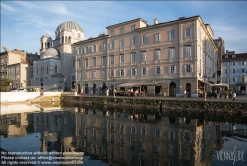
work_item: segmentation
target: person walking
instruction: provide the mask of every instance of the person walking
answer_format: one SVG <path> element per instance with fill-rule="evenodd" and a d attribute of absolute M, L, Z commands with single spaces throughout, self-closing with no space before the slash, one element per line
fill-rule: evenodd
<path fill-rule="evenodd" d="M 109 96 L 109 89 L 107 87 L 106 92 L 106 96 Z"/>
<path fill-rule="evenodd" d="M 234 92 L 232 96 L 232 101 L 235 101 L 236 97 L 236 92 Z"/>
<path fill-rule="evenodd" d="M 187 96 L 187 92 L 185 88 L 184 92 L 184 96 L 182 96 L 186 98 Z"/>

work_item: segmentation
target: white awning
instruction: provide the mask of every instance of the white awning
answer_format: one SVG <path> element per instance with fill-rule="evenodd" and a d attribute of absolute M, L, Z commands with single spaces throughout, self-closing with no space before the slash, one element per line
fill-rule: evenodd
<path fill-rule="evenodd" d="M 117 86 L 120 87 L 136 87 L 140 86 L 144 84 L 144 82 L 138 82 L 134 83 L 132 82 L 127 82 L 129 83 L 124 83 Z"/>
<path fill-rule="evenodd" d="M 222 84 L 209 84 L 209 86 L 216 87 L 227 87 L 229 90 L 229 85 L 228 84 L 224 84 L 220 83 Z"/>

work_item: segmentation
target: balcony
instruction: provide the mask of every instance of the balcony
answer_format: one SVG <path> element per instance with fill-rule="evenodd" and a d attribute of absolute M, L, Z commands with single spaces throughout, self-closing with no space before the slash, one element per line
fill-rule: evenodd
<path fill-rule="evenodd" d="M 190 57 L 185 57 L 185 61 L 192 60 L 192 59 L 191 55 Z"/>

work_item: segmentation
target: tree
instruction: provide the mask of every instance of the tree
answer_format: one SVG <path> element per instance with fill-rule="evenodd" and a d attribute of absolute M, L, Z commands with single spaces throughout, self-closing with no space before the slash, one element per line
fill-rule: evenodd
<path fill-rule="evenodd" d="M 11 79 L 6 79 L 0 82 L 0 90 L 3 91 L 9 91 L 11 87 L 10 84 L 11 83 L 13 83 L 13 80 Z"/>

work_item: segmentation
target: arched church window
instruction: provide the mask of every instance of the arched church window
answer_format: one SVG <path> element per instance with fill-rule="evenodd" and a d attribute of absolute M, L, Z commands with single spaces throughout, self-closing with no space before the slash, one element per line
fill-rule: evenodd
<path fill-rule="evenodd" d="M 71 37 L 69 35 L 68 42 L 70 45 L 71 43 Z"/>
<path fill-rule="evenodd" d="M 67 35 L 65 38 L 65 43 L 67 43 Z"/>
<path fill-rule="evenodd" d="M 62 36 L 62 43 L 61 44 L 65 43 L 64 42 L 64 36 Z"/>

